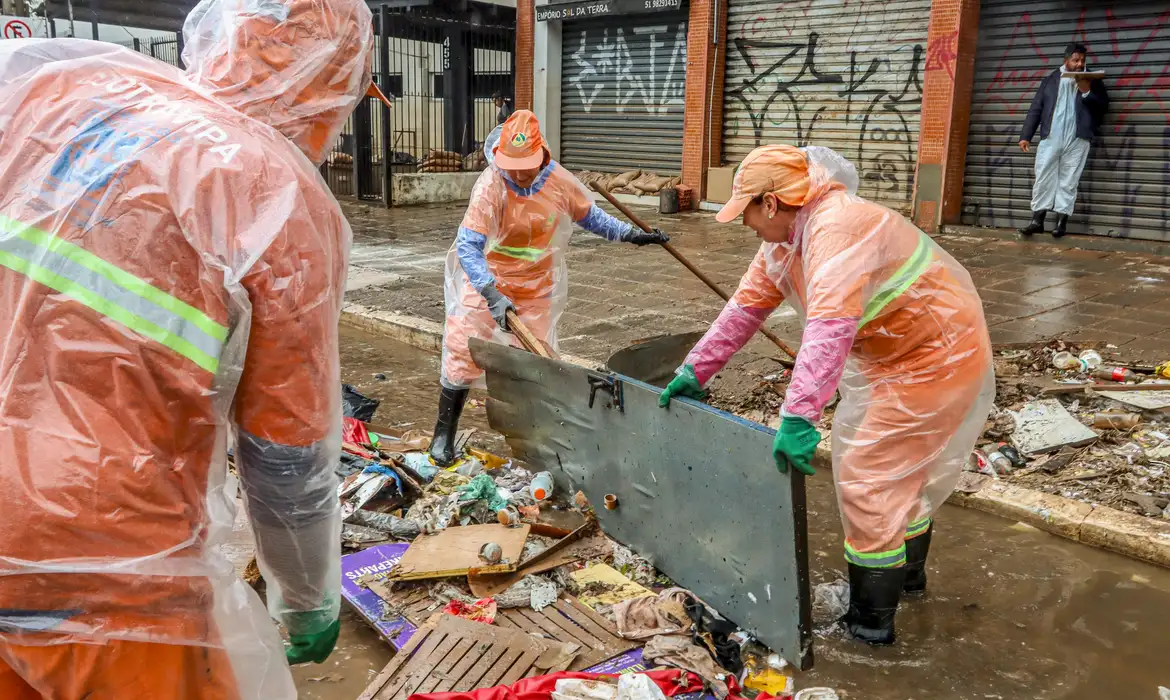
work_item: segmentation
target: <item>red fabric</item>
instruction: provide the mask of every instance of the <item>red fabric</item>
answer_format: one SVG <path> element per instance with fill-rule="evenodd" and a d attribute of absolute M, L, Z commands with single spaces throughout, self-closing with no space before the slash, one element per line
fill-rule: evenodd
<path fill-rule="evenodd" d="M 466 604 L 456 599 L 452 600 L 443 610 L 444 613 L 472 621 L 489 624 L 493 623 L 497 613 L 497 605 L 493 598 L 484 598 L 470 604 Z"/>
<path fill-rule="evenodd" d="M 342 441 L 364 446 L 372 445 L 371 439 L 366 426 L 363 422 L 348 416 L 343 416 L 343 426 Z"/>
<path fill-rule="evenodd" d="M 616 679 L 617 675 L 582 672 L 562 672 L 543 676 L 522 679 L 510 686 L 499 686 L 460 693 L 445 693 L 417 694 L 410 696 L 407 700 L 549 700 L 557 681 L 561 679 L 601 680 Z M 662 691 L 668 697 L 697 692 L 704 690 L 703 681 L 695 674 L 678 670 L 643 671 Z M 727 700 L 744 700 L 738 694 L 739 689 L 733 677 L 728 677 L 728 685 L 731 692 Z M 773 696 L 762 693 L 755 700 L 771 700 Z"/>

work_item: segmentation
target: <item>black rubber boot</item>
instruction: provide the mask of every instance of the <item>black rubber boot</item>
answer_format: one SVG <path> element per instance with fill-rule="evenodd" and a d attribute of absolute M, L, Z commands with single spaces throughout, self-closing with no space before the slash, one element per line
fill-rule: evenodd
<path fill-rule="evenodd" d="M 1018 230 L 1020 234 L 1027 236 L 1044 232 L 1044 226 L 1046 215 L 1046 211 L 1038 211 L 1033 213 L 1032 219 L 1029 225 L 1023 228 Z"/>
<path fill-rule="evenodd" d="M 1052 234 L 1054 238 L 1060 238 L 1066 234 L 1066 229 L 1069 216 L 1064 214 L 1059 214 L 1057 217 L 1057 222 Z"/>
<path fill-rule="evenodd" d="M 920 593 L 925 591 L 927 582 L 926 563 L 930 545 L 933 526 L 931 525 L 924 533 L 906 541 L 906 552 L 905 579 L 903 585 L 903 593 Z"/>
<path fill-rule="evenodd" d="M 905 569 L 901 567 L 880 569 L 863 567 L 849 562 L 850 598 L 849 610 L 842 619 L 851 635 L 860 641 L 875 645 L 888 645 L 895 641 L 894 620 L 905 577 Z"/>
<path fill-rule="evenodd" d="M 441 467 L 449 466 L 455 460 L 454 447 L 460 417 L 469 393 L 469 389 L 451 389 L 443 387 L 441 393 L 437 420 L 429 453 L 436 464 Z"/>

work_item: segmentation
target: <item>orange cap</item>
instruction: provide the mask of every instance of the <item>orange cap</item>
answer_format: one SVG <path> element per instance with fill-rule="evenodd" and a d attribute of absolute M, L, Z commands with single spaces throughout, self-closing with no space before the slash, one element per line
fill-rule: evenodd
<path fill-rule="evenodd" d="M 527 110 L 517 110 L 503 124 L 499 142 L 495 148 L 495 165 L 502 170 L 527 170 L 540 168 L 545 158 L 545 147 L 538 120 L 532 112 Z"/>
<path fill-rule="evenodd" d="M 393 105 L 376 83 L 371 82 L 367 90 L 366 95 L 368 97 L 375 97 L 385 104 L 388 108 L 393 109 Z"/>
<path fill-rule="evenodd" d="M 797 148 L 789 145 L 767 145 L 753 150 L 738 167 L 733 182 L 731 198 L 716 215 L 717 221 L 727 223 L 736 219 L 756 197 L 772 192 L 785 204 L 796 207 L 803 206 L 807 201 L 810 186 L 808 164 L 805 154 Z"/>

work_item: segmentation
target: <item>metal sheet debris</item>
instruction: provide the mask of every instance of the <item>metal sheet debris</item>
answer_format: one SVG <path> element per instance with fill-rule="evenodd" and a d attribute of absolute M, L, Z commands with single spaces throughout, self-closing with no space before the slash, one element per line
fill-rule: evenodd
<path fill-rule="evenodd" d="M 604 374 L 504 346 L 471 341 L 474 361 L 487 372 L 489 423 L 506 437 L 516 457 L 537 470 L 549 470 L 566 493 L 582 490 L 594 506 L 604 532 L 646 558 L 663 573 L 754 634 L 798 668 L 811 666 L 812 649 L 804 481 L 800 473 L 778 474 L 770 456 L 774 431 L 688 399 L 676 399 L 666 411 L 657 406 L 660 390 L 622 375 Z M 606 494 L 616 494 L 620 505 L 611 511 L 600 507 Z"/>
<path fill-rule="evenodd" d="M 1013 443 L 1022 454 L 1031 455 L 1046 452 L 1065 446 L 1082 446 L 1098 438 L 1097 433 L 1082 424 L 1068 412 L 1058 400 L 1047 399 L 1027 403 L 1018 412 L 1012 412 L 1017 428 L 1012 437 Z"/>
<path fill-rule="evenodd" d="M 1126 405 L 1146 410 L 1162 410 L 1170 407 L 1170 390 L 1160 390 L 1162 391 L 1131 392 L 1097 391 L 1098 394 Z"/>

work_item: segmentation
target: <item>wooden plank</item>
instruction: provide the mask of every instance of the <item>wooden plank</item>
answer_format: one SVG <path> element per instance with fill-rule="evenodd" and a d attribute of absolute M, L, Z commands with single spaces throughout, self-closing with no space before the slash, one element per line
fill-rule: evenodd
<path fill-rule="evenodd" d="M 507 647 L 505 652 L 499 660 L 489 668 L 477 686 L 481 688 L 489 688 L 500 684 L 499 681 L 510 668 L 525 654 L 525 650 L 521 648 Z M 539 654 L 533 653 L 533 661 Z"/>
<path fill-rule="evenodd" d="M 415 632 L 407 643 L 395 655 L 363 693 L 359 696 L 357 700 L 373 700 L 375 694 L 405 662 L 409 660 L 416 649 L 429 635 L 429 630 L 420 629 Z"/>
<path fill-rule="evenodd" d="M 505 652 L 507 647 L 487 641 L 488 647 L 483 652 L 482 657 L 458 680 L 452 692 L 467 692 L 475 688 L 482 687 L 480 683 L 483 677 Z"/>
<path fill-rule="evenodd" d="M 555 605 L 557 609 L 563 613 L 574 622 L 582 626 L 599 639 L 605 639 L 610 638 L 624 642 L 629 641 L 621 638 L 607 620 L 572 596 L 567 595 L 563 598 L 558 600 Z"/>
<path fill-rule="evenodd" d="M 386 580 L 414 580 L 466 575 L 470 573 L 501 573 L 514 571 L 523 555 L 523 551 L 530 529 L 527 524 L 514 528 L 497 524 L 448 527 L 436 535 L 421 536 L 415 540 L 407 550 L 400 561 L 386 576 Z M 503 549 L 503 558 L 498 565 L 488 565 L 479 556 L 480 551 L 486 543 L 496 543 Z"/>
<path fill-rule="evenodd" d="M 508 686 L 514 683 L 524 676 L 525 672 L 532 668 L 534 664 L 542 654 L 537 650 L 532 650 L 524 653 L 518 661 L 514 663 L 504 676 L 489 687 L 499 685 Z"/>
<path fill-rule="evenodd" d="M 580 555 L 573 552 L 573 546 L 598 530 L 596 520 L 590 520 L 549 547 L 520 563 L 514 573 L 489 575 L 479 574 L 469 575 L 468 580 L 473 594 L 480 597 L 493 596 L 511 587 L 528 575 L 542 573 L 581 559 Z"/>
<path fill-rule="evenodd" d="M 556 625 L 542 613 L 538 613 L 528 608 L 519 608 L 514 611 L 518 619 L 514 618 L 517 623 L 530 630 L 535 627 L 553 639 L 562 642 L 569 641 L 575 643 L 581 643 Z"/>
<path fill-rule="evenodd" d="M 569 622 L 559 623 L 552 615 L 562 620 L 566 619 L 553 609 L 553 615 L 547 613 L 551 610 L 547 608 L 539 613 L 530 609 L 521 609 L 521 614 L 545 631 L 554 639 L 558 641 L 572 643 L 579 643 L 589 647 L 593 646 L 598 641 L 582 629 Z"/>
<path fill-rule="evenodd" d="M 473 640 L 470 648 L 460 661 L 452 668 L 435 688 L 433 692 L 450 692 L 476 662 L 483 657 L 484 653 L 491 647 L 490 643 Z"/>
<path fill-rule="evenodd" d="M 421 664 L 418 669 L 396 694 L 404 699 L 420 691 L 420 689 L 444 662 L 452 650 L 462 638 L 449 633 L 427 658 L 425 663 Z"/>
<path fill-rule="evenodd" d="M 511 609 L 501 611 L 497 616 L 494 623 L 501 627 L 509 629 L 522 629 L 522 627 L 512 620 L 513 612 Z"/>
<path fill-rule="evenodd" d="M 476 641 L 471 638 L 458 638 L 455 645 L 438 666 L 434 670 L 416 692 L 423 694 L 434 692 L 441 682 L 452 683 L 449 677 L 451 670 L 460 663 L 470 650 L 476 646 Z"/>
<path fill-rule="evenodd" d="M 413 666 L 420 660 L 425 660 L 446 635 L 430 629 L 426 635 L 425 640 L 414 654 L 404 655 L 406 663 L 390 678 L 385 686 L 374 696 L 375 700 L 391 700 L 406 681 Z M 423 630 L 419 630 L 415 632 L 416 637 Z"/>

